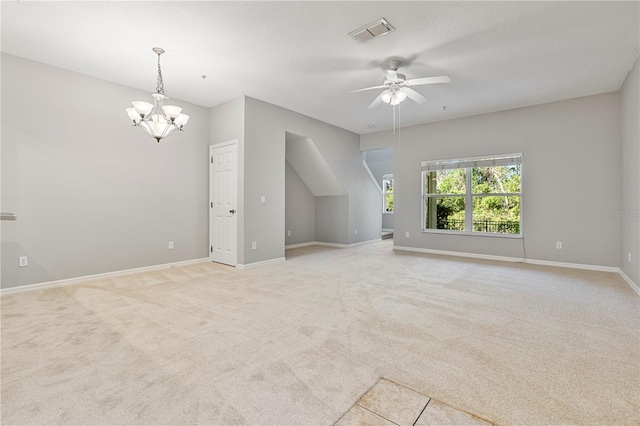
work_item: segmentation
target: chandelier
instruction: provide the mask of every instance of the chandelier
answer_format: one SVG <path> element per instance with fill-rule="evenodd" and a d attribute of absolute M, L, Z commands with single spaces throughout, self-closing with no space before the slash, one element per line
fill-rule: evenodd
<path fill-rule="evenodd" d="M 176 130 L 182 131 L 183 127 L 188 123 L 189 116 L 181 113 L 182 108 L 170 105 L 163 105 L 164 99 L 169 99 L 164 90 L 163 80 L 161 72 L 160 59 L 160 55 L 166 52 L 161 48 L 155 47 L 152 49 L 158 56 L 158 72 L 156 92 L 152 94 L 154 100 L 153 104 L 143 101 L 132 101 L 133 108 L 126 108 L 126 111 L 134 126 L 140 127 L 158 142 L 172 133 Z"/>

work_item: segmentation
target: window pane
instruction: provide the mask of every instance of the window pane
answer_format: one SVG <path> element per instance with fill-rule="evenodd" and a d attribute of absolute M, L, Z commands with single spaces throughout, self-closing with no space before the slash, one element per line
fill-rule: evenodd
<path fill-rule="evenodd" d="M 393 211 L 393 203 L 394 205 L 393 198 L 393 194 L 385 194 L 385 207 L 384 205 L 385 212 L 392 213 Z"/>
<path fill-rule="evenodd" d="M 385 192 L 393 192 L 393 179 L 384 179 L 383 182 L 383 188 Z"/>
<path fill-rule="evenodd" d="M 473 232 L 499 233 L 512 234 L 520 234 L 520 196 L 511 196 L 507 197 L 493 196 L 473 196 Z"/>
<path fill-rule="evenodd" d="M 424 183 L 425 187 L 424 194 L 464 194 L 466 190 L 466 176 L 465 169 L 450 169 L 452 170 L 424 171 Z"/>
<path fill-rule="evenodd" d="M 514 165 L 512 166 L 473 167 L 472 172 L 472 193 L 476 194 L 499 193 L 521 193 L 521 165 Z"/>
<path fill-rule="evenodd" d="M 465 198 L 462 196 L 453 196 L 451 197 L 425 197 L 425 229 L 436 229 L 447 230 L 464 231 L 465 227 Z"/>
<path fill-rule="evenodd" d="M 393 192 L 394 180 L 392 175 L 384 175 L 383 178 L 383 189 L 384 193 L 383 202 L 383 212 L 388 213 L 393 213 Z"/>

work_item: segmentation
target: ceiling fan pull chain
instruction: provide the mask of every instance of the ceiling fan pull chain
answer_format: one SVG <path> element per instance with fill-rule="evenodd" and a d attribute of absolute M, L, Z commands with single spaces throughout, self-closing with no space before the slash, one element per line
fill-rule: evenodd
<path fill-rule="evenodd" d="M 393 134 L 395 134 L 396 130 L 396 107 L 395 105 L 391 108 L 393 108 Z"/>
<path fill-rule="evenodd" d="M 398 107 L 398 137 L 397 152 L 399 153 L 401 142 L 401 108 L 399 104 Z"/>
<path fill-rule="evenodd" d="M 398 104 L 398 142 L 400 142 L 401 126 L 401 106 L 402 105 Z"/>

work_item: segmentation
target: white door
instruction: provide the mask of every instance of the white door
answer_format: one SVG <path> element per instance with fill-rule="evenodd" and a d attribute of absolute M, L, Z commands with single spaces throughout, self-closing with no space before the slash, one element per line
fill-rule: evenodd
<path fill-rule="evenodd" d="M 212 261 L 235 266 L 237 262 L 236 248 L 237 244 L 237 193 L 237 145 L 235 141 L 210 146 L 210 257 Z"/>

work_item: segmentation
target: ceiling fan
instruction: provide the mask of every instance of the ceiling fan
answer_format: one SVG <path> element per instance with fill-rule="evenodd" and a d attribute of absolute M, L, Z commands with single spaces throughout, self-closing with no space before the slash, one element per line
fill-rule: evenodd
<path fill-rule="evenodd" d="M 450 77 L 446 75 L 440 76 L 418 78 L 407 80 L 405 75 L 397 73 L 397 70 L 400 65 L 401 61 L 392 59 L 389 63 L 389 70 L 384 70 L 385 79 L 382 85 L 364 88 L 348 92 L 346 93 L 354 93 L 377 89 L 384 89 L 373 102 L 369 105 L 369 109 L 376 108 L 382 101 L 391 105 L 397 105 L 408 97 L 419 104 L 425 103 L 430 100 L 411 88 L 412 87 L 422 85 L 442 83 L 447 83 L 451 81 Z"/>

